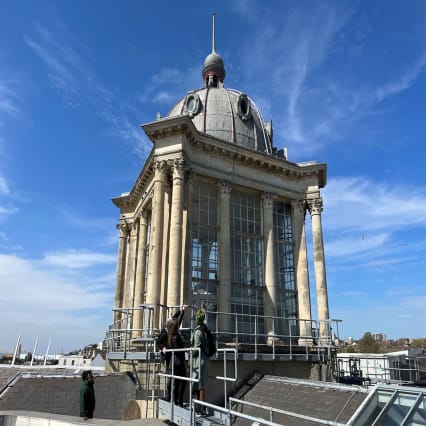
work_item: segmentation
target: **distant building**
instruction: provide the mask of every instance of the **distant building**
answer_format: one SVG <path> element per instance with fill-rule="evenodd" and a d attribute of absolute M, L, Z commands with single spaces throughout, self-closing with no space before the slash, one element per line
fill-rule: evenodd
<path fill-rule="evenodd" d="M 422 350 L 413 350 L 409 349 L 404 351 L 391 352 L 383 354 L 359 353 L 337 353 L 337 363 L 340 376 L 357 376 L 380 382 L 393 382 L 397 383 L 406 381 L 411 382 L 419 379 L 419 365 L 417 357 L 422 355 Z"/>
<path fill-rule="evenodd" d="M 85 358 L 84 356 L 80 355 L 69 355 L 65 356 L 61 356 L 58 361 L 58 367 L 73 368 L 78 368 L 91 366 L 91 359 L 89 358 Z"/>
<path fill-rule="evenodd" d="M 372 335 L 374 339 L 378 342 L 384 342 L 388 339 L 386 339 L 386 334 L 382 333 L 373 333 Z"/>

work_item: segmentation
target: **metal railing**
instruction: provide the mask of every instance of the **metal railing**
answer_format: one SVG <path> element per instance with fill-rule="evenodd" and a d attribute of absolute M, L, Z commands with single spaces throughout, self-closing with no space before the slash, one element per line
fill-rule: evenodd
<path fill-rule="evenodd" d="M 232 408 L 232 404 L 238 404 L 238 405 L 251 407 L 263 410 L 269 414 L 269 420 L 261 418 L 255 417 L 251 417 L 256 419 L 255 421 L 261 424 L 270 425 L 274 425 L 281 424 L 283 423 L 274 423 L 274 416 L 278 414 L 284 415 L 301 420 L 307 421 L 318 424 L 339 426 L 340 425 L 346 425 L 346 423 L 340 423 L 333 421 L 329 421 L 300 414 L 279 409 L 273 408 L 272 407 L 241 400 L 229 397 L 229 403 Z M 248 415 L 237 411 L 229 409 L 229 416 L 238 416 L 242 417 L 247 418 Z"/>
<path fill-rule="evenodd" d="M 420 369 L 418 357 L 410 357 L 406 355 L 394 355 L 390 354 L 374 355 L 367 355 L 347 357 L 342 357 L 337 354 L 337 368 L 339 381 L 344 383 L 346 378 L 349 383 L 352 379 L 360 384 L 377 382 L 392 383 L 396 384 L 401 383 L 409 383 L 420 379 Z"/>
<path fill-rule="evenodd" d="M 289 359 L 293 359 L 293 355 L 304 356 L 306 359 L 315 352 L 318 357 L 324 356 L 324 351 L 339 347 L 339 326 L 340 320 L 333 319 L 326 321 L 312 320 L 220 312 L 206 310 L 206 321 L 209 327 L 216 336 L 218 348 L 234 348 L 239 353 L 249 354 L 254 359 L 258 359 L 262 356 L 273 360 L 280 356 L 287 355 Z M 147 352 L 156 351 L 155 340 L 170 314 L 176 307 L 169 307 L 162 305 L 141 305 L 137 308 L 122 308 L 114 310 L 115 321 L 108 327 L 104 341 L 104 349 L 108 352 Z M 182 334 L 189 333 L 194 326 L 193 315 L 196 307 L 189 307 L 191 314 L 186 316 L 183 321 Z M 139 327 L 134 327 L 134 319 L 137 314 L 140 319 Z M 160 318 L 160 324 L 154 324 L 155 318 Z"/>
<path fill-rule="evenodd" d="M 195 414 L 197 405 L 208 407 L 217 410 L 217 409 L 221 410 L 221 407 L 193 398 L 193 384 L 199 382 L 199 378 L 193 378 L 193 353 L 197 351 L 198 355 L 196 358 L 198 361 L 198 371 L 200 371 L 200 366 L 201 358 L 200 354 L 201 348 L 182 348 L 180 349 L 169 349 L 165 350 L 165 353 L 171 353 L 171 358 L 169 362 L 170 367 L 169 368 L 170 372 L 158 373 L 159 376 L 166 378 L 171 381 L 170 392 L 170 407 L 169 420 L 174 421 L 175 411 L 174 390 L 175 380 L 180 380 L 188 382 L 190 383 L 188 408 L 190 412 L 190 425 L 195 424 Z M 236 382 L 238 377 L 237 368 L 237 353 L 235 349 L 218 349 L 218 352 L 222 352 L 224 363 L 223 376 L 216 376 L 217 380 L 223 381 L 224 385 L 224 406 L 227 406 L 227 382 Z M 189 354 L 189 377 L 175 374 L 174 369 L 174 359 L 177 352 L 184 352 Z M 234 366 L 232 377 L 228 377 L 227 372 L 227 360 L 234 360 Z M 163 387 L 166 388 L 167 384 Z"/>

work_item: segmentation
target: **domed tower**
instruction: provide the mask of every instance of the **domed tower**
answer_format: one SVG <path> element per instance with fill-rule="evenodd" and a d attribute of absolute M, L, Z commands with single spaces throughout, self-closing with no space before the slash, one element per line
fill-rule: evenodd
<path fill-rule="evenodd" d="M 186 96 L 178 101 L 169 112 L 168 117 L 172 117 L 184 114 L 190 116 L 196 128 L 200 132 L 237 145 L 268 154 L 272 154 L 272 123 L 265 124 L 259 109 L 253 101 L 245 93 L 235 90 L 225 88 L 224 83 L 226 73 L 223 59 L 216 51 L 215 45 L 214 16 L 213 14 L 213 23 L 212 52 L 206 57 L 202 71 L 202 76 L 205 84 L 204 88 L 190 91 Z"/>
<path fill-rule="evenodd" d="M 219 333 L 219 345 L 232 341 L 269 345 L 310 345 L 318 327 L 321 342 L 330 342 L 330 328 L 321 221 L 322 203 L 320 190 L 326 184 L 326 164 L 314 162 L 296 163 L 288 161 L 282 150 L 273 149 L 272 123 L 265 124 L 259 109 L 250 97 L 243 92 L 226 88 L 224 84 L 226 73 L 223 59 L 216 51 L 213 15 L 213 33 L 212 52 L 206 57 L 202 70 L 204 87 L 189 92 L 173 106 L 167 116 L 141 126 L 154 145 L 131 190 L 112 200 L 120 210 L 120 230 L 115 299 L 115 320 L 122 320 L 124 308 L 136 309 L 131 321 L 133 329 L 143 329 L 146 317 L 139 312 L 141 304 L 152 307 L 149 327 L 162 328 L 166 313 L 162 308 L 173 309 L 182 304 L 205 307 L 210 328 Z M 305 228 L 306 211 L 312 217 L 313 255 L 318 312 L 315 321 L 311 311 L 310 285 Z"/>

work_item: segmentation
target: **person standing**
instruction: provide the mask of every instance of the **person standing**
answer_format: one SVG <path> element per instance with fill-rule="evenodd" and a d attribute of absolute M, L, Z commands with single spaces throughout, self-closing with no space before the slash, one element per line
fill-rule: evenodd
<path fill-rule="evenodd" d="M 183 342 L 179 332 L 177 333 L 182 322 L 186 305 L 182 305 L 180 310 L 177 311 L 172 317 L 168 319 L 164 328 L 157 339 L 157 344 L 160 350 L 162 361 L 165 361 L 166 373 L 171 374 L 170 362 L 172 357 L 171 352 L 167 352 L 167 349 L 174 349 L 171 345 L 182 345 L 178 347 L 183 347 Z M 165 400 L 171 402 L 171 385 L 172 381 L 170 377 L 167 381 Z M 174 401 L 178 404 L 183 404 L 183 395 L 186 383 L 183 380 L 182 398 L 176 398 L 176 387 L 174 391 Z M 179 353 L 184 358 L 184 352 L 175 353 L 174 368 L 174 373 L 184 377 L 187 376 L 176 372 L 176 362 L 179 363 L 176 357 Z M 185 360 L 183 359 L 183 364 L 178 366 L 178 371 L 182 372 L 182 366 L 185 366 Z M 174 336 L 179 334 L 179 338 Z M 180 400 L 178 403 L 176 399 Z"/>
<path fill-rule="evenodd" d="M 195 314 L 196 326 L 192 335 L 191 342 L 192 349 L 201 349 L 192 352 L 192 378 L 198 380 L 198 382 L 194 382 L 194 391 L 196 399 L 201 401 L 205 401 L 205 390 L 208 374 L 208 357 L 206 356 L 205 349 L 207 343 L 204 331 L 205 312 L 203 309 L 199 309 Z M 205 407 L 201 407 L 198 411 L 199 414 L 206 414 Z"/>
<path fill-rule="evenodd" d="M 95 409 L 95 402 L 94 379 L 92 371 L 88 370 L 87 371 L 83 371 L 82 376 L 83 383 L 80 390 L 80 416 L 83 420 L 87 420 L 93 418 L 93 414 Z"/>
<path fill-rule="evenodd" d="M 182 316 L 176 320 L 173 319 L 169 321 L 167 325 L 168 339 L 168 349 L 182 349 L 184 346 L 182 337 L 179 331 L 179 327 L 184 313 L 185 306 L 182 306 Z M 175 376 L 186 377 L 186 372 L 185 353 L 182 351 L 178 351 L 172 354 L 173 366 L 173 373 Z M 173 385 L 174 387 L 173 393 L 174 403 L 183 407 L 184 394 L 186 385 L 186 381 L 181 379 L 176 378 Z M 171 387 L 172 381 L 170 378 L 167 384 L 167 394 L 171 396 Z"/>

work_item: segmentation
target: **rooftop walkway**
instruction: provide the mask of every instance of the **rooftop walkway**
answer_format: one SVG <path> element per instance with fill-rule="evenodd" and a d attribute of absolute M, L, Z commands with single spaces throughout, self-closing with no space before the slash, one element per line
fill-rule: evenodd
<path fill-rule="evenodd" d="M 46 413 L 22 411 L 0 411 L 0 426 L 79 426 L 83 425 L 90 426 L 94 425 L 111 426 L 134 426 L 138 425 L 147 426 L 165 425 L 165 422 L 157 419 L 142 419 L 126 421 L 102 419 L 91 419 L 87 421 L 83 421 L 80 417 L 67 416 L 63 415 Z"/>

